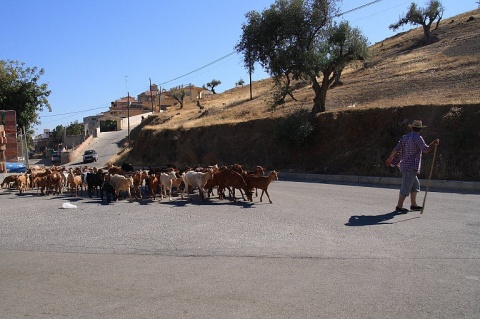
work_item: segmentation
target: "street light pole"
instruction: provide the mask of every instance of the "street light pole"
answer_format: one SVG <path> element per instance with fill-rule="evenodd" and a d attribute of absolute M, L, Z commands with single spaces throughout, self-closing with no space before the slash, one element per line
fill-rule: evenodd
<path fill-rule="evenodd" d="M 151 78 L 149 78 L 150 84 L 150 88 L 151 104 L 151 111 L 153 115 L 154 112 L 154 104 L 152 90 Z"/>
<path fill-rule="evenodd" d="M 129 93 L 128 91 L 127 104 L 127 118 L 128 134 L 128 143 L 130 147 L 130 98 Z"/>

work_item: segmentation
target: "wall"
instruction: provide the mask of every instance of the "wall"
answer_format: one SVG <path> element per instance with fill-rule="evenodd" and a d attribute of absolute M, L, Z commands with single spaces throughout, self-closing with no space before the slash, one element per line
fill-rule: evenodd
<path fill-rule="evenodd" d="M 18 151 L 17 134 L 16 111 L 10 110 L 0 110 L 0 114 L 1 118 L 5 120 L 4 129 L 6 140 L 7 140 L 5 150 L 2 150 L 3 154 L 5 158 L 5 161 L 10 162 L 18 162 Z"/>
<path fill-rule="evenodd" d="M 68 152 L 62 152 L 61 155 L 61 164 L 64 164 L 69 163 L 75 160 L 75 158 L 84 152 L 89 146 L 93 141 L 93 136 L 90 135 L 90 136 L 86 138 L 84 142 L 77 147 L 74 151 Z"/>
<path fill-rule="evenodd" d="M 130 122 L 131 129 L 132 127 L 137 125 L 142 121 L 142 117 L 146 118 L 147 117 L 151 114 L 153 114 L 150 112 L 146 112 L 148 113 L 145 113 L 133 116 L 130 116 L 130 121 L 128 121 L 128 118 L 122 118 L 119 123 L 120 127 L 118 127 L 118 130 L 128 129 L 128 122 Z"/>
<path fill-rule="evenodd" d="M 71 136 L 66 136 L 65 140 L 66 144 L 66 148 L 69 149 L 77 146 L 83 143 L 85 139 L 85 136 L 83 135 L 69 135 Z"/>

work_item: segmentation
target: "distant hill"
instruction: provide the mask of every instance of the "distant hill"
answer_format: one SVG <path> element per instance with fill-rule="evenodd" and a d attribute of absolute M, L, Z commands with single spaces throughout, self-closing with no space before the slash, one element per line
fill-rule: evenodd
<path fill-rule="evenodd" d="M 132 144 L 118 161 L 128 160 L 142 166 L 160 166 L 168 163 L 183 166 L 241 163 L 247 166 L 262 165 L 272 169 L 302 171 L 326 174 L 345 174 L 391 176 L 399 173 L 384 166 L 384 160 L 413 119 L 421 119 L 430 126 L 423 134 L 427 142 L 438 136 L 441 140 L 434 178 L 480 180 L 480 131 L 480 32 L 480 10 L 475 10 L 450 18 L 444 19 L 433 33 L 438 42 L 425 46 L 418 46 L 423 34 L 420 28 L 398 34 L 372 46 L 373 56 L 369 61 L 349 66 L 342 74 L 343 85 L 330 89 L 327 95 L 327 112 L 319 114 L 312 124 L 313 132 L 304 138 L 305 146 L 281 137 L 285 131 L 297 134 L 296 129 L 305 120 L 294 114 L 302 110 L 311 110 L 314 90 L 306 83 L 297 82 L 294 94 L 298 101 L 288 100 L 285 105 L 272 110 L 269 105 L 272 80 L 266 79 L 252 83 L 253 100 L 250 100 L 250 86 L 237 87 L 202 100 L 202 111 L 194 103 L 186 104 L 182 110 L 172 109 L 158 115 L 151 116 L 131 133 Z M 426 155 L 424 167 L 429 165 L 430 157 Z"/>

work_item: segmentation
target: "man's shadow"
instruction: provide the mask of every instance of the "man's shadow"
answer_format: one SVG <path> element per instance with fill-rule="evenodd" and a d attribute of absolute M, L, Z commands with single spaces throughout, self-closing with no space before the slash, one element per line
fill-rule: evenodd
<path fill-rule="evenodd" d="M 355 215 L 351 216 L 349 220 L 345 225 L 348 226 L 366 226 L 370 225 L 389 224 L 393 224 L 393 222 L 387 222 L 388 220 L 392 220 L 395 216 L 407 214 L 407 212 L 402 212 L 394 211 L 389 213 L 380 215 Z"/>

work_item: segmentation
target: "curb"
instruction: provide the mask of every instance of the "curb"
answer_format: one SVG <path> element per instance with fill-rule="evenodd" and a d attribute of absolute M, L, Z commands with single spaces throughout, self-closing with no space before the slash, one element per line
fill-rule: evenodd
<path fill-rule="evenodd" d="M 309 174 L 307 173 L 296 173 L 280 172 L 279 179 L 291 181 L 316 182 L 333 183 L 363 184 L 385 186 L 400 186 L 402 178 L 397 177 L 378 177 L 366 176 L 344 175 Z M 440 180 L 431 180 L 429 186 L 430 188 L 450 190 L 480 193 L 480 181 L 462 181 Z M 421 186 L 425 187 L 427 183 L 427 179 L 420 179 Z"/>

